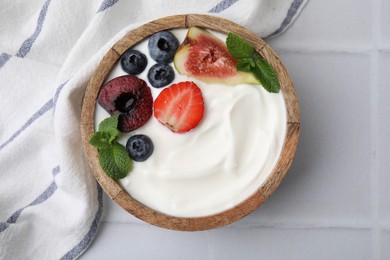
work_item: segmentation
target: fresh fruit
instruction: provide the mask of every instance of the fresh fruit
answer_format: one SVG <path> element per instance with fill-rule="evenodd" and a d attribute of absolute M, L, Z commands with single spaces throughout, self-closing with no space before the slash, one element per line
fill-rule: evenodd
<path fill-rule="evenodd" d="M 238 84 L 243 83 L 259 84 L 259 82 L 252 73 L 237 71 L 236 67 L 237 61 L 230 55 L 224 42 L 219 39 L 208 31 L 195 27 L 191 27 L 188 31 L 186 37 L 183 42 L 179 47 L 174 58 L 174 65 L 179 73 L 194 77 L 205 82 L 210 83 Z"/>
<path fill-rule="evenodd" d="M 156 88 L 160 88 L 165 86 L 169 84 L 174 80 L 175 76 L 174 70 L 171 66 L 167 64 L 157 63 L 150 68 L 147 76 L 149 81 L 152 86 Z"/>
<path fill-rule="evenodd" d="M 200 88 L 193 82 L 187 82 L 180 82 L 162 90 L 154 102 L 154 115 L 157 120 L 168 127 L 174 132 L 181 133 L 189 131 L 198 125 L 202 118 L 204 113 L 204 102 Z"/>
<path fill-rule="evenodd" d="M 152 153 L 153 153 L 154 147 L 152 140 L 147 136 L 145 135 L 139 134 L 141 135 L 135 135 L 130 137 L 127 142 L 126 145 L 126 149 L 131 159 L 135 161 L 140 162 L 144 161 L 149 158 Z"/>
<path fill-rule="evenodd" d="M 179 45 L 179 43 L 177 39 L 171 32 L 167 31 L 162 31 L 152 35 L 149 39 L 148 44 L 148 48 L 150 56 L 156 61 L 160 63 L 168 63 L 172 62 L 176 51 Z"/>
<path fill-rule="evenodd" d="M 123 70 L 129 74 L 134 75 L 141 74 L 139 73 L 143 72 L 147 65 L 147 59 L 146 55 L 137 50 L 129 49 L 122 55 L 121 60 L 121 66 Z"/>
<path fill-rule="evenodd" d="M 113 115 L 119 112 L 118 129 L 123 132 L 127 132 L 135 130 L 145 124 L 152 114 L 153 98 L 151 94 L 151 90 L 147 85 L 145 81 L 133 75 L 125 75 L 113 79 L 106 83 L 101 89 L 98 98 L 98 102 L 109 114 Z"/>

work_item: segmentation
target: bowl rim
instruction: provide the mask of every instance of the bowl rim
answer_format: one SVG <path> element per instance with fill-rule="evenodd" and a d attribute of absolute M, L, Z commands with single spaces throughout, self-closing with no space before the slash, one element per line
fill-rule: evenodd
<path fill-rule="evenodd" d="M 218 17 L 199 14 L 185 14 L 165 17 L 148 22 L 130 31 L 112 46 L 106 53 L 93 74 L 86 89 L 81 112 L 81 133 L 83 146 L 87 160 L 94 176 L 108 196 L 129 213 L 138 218 L 153 225 L 169 229 L 185 231 L 195 231 L 212 229 L 233 223 L 247 215 L 259 207 L 277 189 L 287 172 L 295 155 L 300 134 L 300 111 L 293 83 L 285 67 L 273 49 L 261 39 L 245 28 L 231 21 Z M 254 46 L 257 52 L 273 66 L 279 79 L 286 109 L 286 132 L 280 156 L 272 171 L 267 178 L 252 195 L 232 208 L 216 214 L 203 217 L 173 217 L 150 208 L 134 199 L 122 188 L 118 182 L 107 176 L 101 168 L 98 159 L 98 150 L 88 143 L 95 128 L 94 117 L 97 98 L 100 89 L 115 65 L 125 51 L 155 33 L 164 30 L 196 26 L 226 34 L 232 32 L 239 35 Z"/>

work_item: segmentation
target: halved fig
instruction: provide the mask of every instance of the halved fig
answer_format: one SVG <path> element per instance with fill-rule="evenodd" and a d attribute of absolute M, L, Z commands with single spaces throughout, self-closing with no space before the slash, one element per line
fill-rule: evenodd
<path fill-rule="evenodd" d="M 252 73 L 244 72 L 240 72 L 236 70 L 237 62 L 229 53 L 225 43 L 211 33 L 203 29 L 196 27 L 190 27 L 184 40 L 179 47 L 174 57 L 174 64 L 176 69 L 179 73 L 193 77 L 208 83 L 222 83 L 231 85 L 243 83 L 259 84 L 259 81 L 254 77 Z"/>

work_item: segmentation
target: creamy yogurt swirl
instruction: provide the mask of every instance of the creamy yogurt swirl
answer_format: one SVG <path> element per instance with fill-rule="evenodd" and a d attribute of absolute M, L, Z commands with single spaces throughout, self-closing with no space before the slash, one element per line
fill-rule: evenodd
<path fill-rule="evenodd" d="M 180 134 L 173 132 L 161 124 L 152 116 L 144 126 L 130 133 L 123 135 L 119 141 L 124 145 L 130 136 L 136 134 L 144 134 L 150 137 L 154 144 L 154 151 L 151 157 L 143 162 L 133 162 L 133 168 L 127 176 L 119 181 L 123 188 L 135 199 L 147 206 L 162 213 L 178 217 L 196 217 L 207 216 L 227 210 L 242 202 L 253 194 L 264 182 L 271 172 L 279 157 L 285 136 L 286 124 L 286 110 L 282 94 L 269 93 L 260 85 L 241 84 L 232 86 L 221 84 L 208 84 L 186 76 L 180 75 L 176 72 L 175 82 L 186 81 L 194 81 L 202 91 L 205 104 L 205 111 L 204 116 L 200 124 L 189 132 Z M 148 65 L 146 69 L 139 77 L 146 81 L 146 74 L 148 70 L 154 63 L 148 54 L 146 41 L 134 47 L 148 56 Z M 94 122 L 99 122 L 110 115 L 98 105 Z M 125 74 L 118 64 L 107 80 Z M 186 30 L 172 30 L 181 42 L 184 38 Z M 155 99 L 161 90 L 152 88 L 152 94 Z M 224 35 L 216 34 L 223 39 Z"/>

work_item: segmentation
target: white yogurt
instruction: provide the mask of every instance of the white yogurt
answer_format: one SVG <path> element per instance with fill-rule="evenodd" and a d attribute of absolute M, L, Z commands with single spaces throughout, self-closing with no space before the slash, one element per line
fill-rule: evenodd
<path fill-rule="evenodd" d="M 133 168 L 127 176 L 119 181 L 125 190 L 134 198 L 145 205 L 160 212 L 177 217 L 198 217 L 210 215 L 227 210 L 242 202 L 254 193 L 264 182 L 271 172 L 280 155 L 285 135 L 286 121 L 286 110 L 282 94 L 267 93 L 261 85 L 240 84 L 232 86 L 221 84 L 208 84 L 186 76 L 180 75 L 175 71 L 176 75 L 174 83 L 182 81 L 194 81 L 202 91 L 205 104 L 204 117 L 199 125 L 187 133 L 175 133 L 160 123 L 152 116 L 144 126 L 130 133 L 124 134 L 119 141 L 124 145 L 130 136 L 136 134 L 144 134 L 150 137 L 154 144 L 154 152 L 145 162 L 133 162 Z M 150 85 L 146 76 L 149 68 L 156 63 L 148 55 L 146 40 L 135 47 L 148 56 L 148 65 L 144 72 L 138 76 Z M 110 115 L 97 104 L 95 119 L 96 125 Z M 125 74 L 118 63 L 107 80 Z M 188 30 L 172 30 L 181 43 Z M 161 90 L 151 87 L 154 100 Z M 212 32 L 225 41 L 225 36 Z"/>

